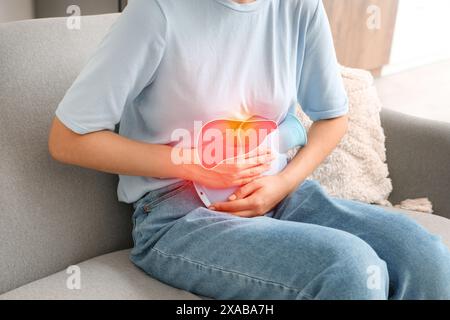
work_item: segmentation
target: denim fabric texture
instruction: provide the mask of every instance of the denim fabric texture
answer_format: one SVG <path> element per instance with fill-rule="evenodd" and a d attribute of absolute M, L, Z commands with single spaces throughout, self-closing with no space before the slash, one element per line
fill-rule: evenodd
<path fill-rule="evenodd" d="M 316 181 L 307 180 L 270 212 L 264 216 L 253 218 L 242 218 L 231 214 L 212 211 L 203 206 L 191 182 L 183 181 L 151 192 L 135 203 L 133 239 L 135 244 L 130 257 L 135 264 L 153 277 L 167 284 L 207 297 L 220 299 L 450 299 L 450 252 L 437 236 L 431 234 L 408 217 L 374 206 L 353 201 L 331 198 Z"/>

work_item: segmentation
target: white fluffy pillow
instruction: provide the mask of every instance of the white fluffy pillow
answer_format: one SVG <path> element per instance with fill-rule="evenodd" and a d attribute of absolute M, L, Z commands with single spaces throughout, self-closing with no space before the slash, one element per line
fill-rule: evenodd
<path fill-rule="evenodd" d="M 386 162 L 385 137 L 381 126 L 379 113 L 381 109 L 381 104 L 373 83 L 373 78 L 370 73 L 362 70 L 342 67 L 342 75 L 349 100 L 349 131 L 336 149 L 316 171 L 309 178 L 318 180 L 330 195 L 346 199 L 357 200 L 368 203 L 388 204 L 387 199 L 392 190 L 392 186 Z M 299 109 L 299 116 L 307 129 L 311 126 L 311 120 Z"/>

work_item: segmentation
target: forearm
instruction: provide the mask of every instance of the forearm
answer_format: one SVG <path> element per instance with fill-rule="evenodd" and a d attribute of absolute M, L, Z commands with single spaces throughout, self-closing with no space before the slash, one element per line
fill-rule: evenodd
<path fill-rule="evenodd" d="M 125 175 L 164 178 L 185 178 L 185 171 L 182 165 L 176 165 L 171 161 L 172 147 L 163 145 L 150 144 L 129 139 L 109 131 L 101 131 L 84 135 L 79 135 L 65 128 L 59 120 L 55 119 L 50 135 L 49 142 L 49 149 L 52 156 L 57 160 L 64 163 L 74 165 L 110 173 Z"/>
<path fill-rule="evenodd" d="M 294 158 L 280 174 L 287 183 L 289 190 L 293 190 L 315 170 L 337 146 L 346 132 L 347 128 L 348 120 L 347 116 L 343 116 L 335 119 L 316 121 L 311 127 L 308 133 L 308 142 L 306 146 L 302 148 Z"/>
<path fill-rule="evenodd" d="M 268 169 L 268 164 L 271 160 L 271 155 L 254 153 L 255 165 L 250 161 L 248 165 L 235 164 L 218 166 L 212 170 L 208 170 L 197 164 L 195 149 L 184 149 L 163 145 L 153 144 L 132 140 L 110 131 L 100 131 L 83 135 L 77 134 L 65 127 L 59 119 L 55 117 L 49 137 L 49 150 L 53 158 L 64 163 L 92 169 L 104 172 L 122 175 L 161 178 L 179 178 L 199 182 L 207 186 L 218 188 L 228 188 L 232 186 L 239 186 L 255 179 Z"/>

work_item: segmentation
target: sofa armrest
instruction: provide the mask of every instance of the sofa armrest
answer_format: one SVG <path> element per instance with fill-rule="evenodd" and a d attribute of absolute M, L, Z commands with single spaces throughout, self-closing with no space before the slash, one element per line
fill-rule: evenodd
<path fill-rule="evenodd" d="M 428 120 L 407 115 L 383 108 L 381 115 L 381 121 L 386 137 L 387 160 L 393 185 L 393 191 L 389 200 L 394 203 L 410 198 L 427 197 L 432 201 L 435 214 L 450 218 L 450 123 Z"/>

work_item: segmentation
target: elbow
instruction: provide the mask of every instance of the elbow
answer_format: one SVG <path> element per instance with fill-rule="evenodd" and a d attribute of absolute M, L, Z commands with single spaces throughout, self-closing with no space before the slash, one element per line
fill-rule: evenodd
<path fill-rule="evenodd" d="M 71 141 L 70 137 L 73 132 L 69 132 L 70 130 L 63 126 L 61 122 L 56 118 L 55 118 L 51 126 L 48 139 L 48 150 L 51 158 L 59 162 L 64 163 L 69 163 L 69 154 L 68 150 L 70 150 Z"/>
<path fill-rule="evenodd" d="M 49 139 L 48 146 L 48 150 L 50 155 L 53 160 L 60 162 L 64 162 L 63 160 L 62 153 L 60 149 L 57 144 L 56 145 L 51 137 Z"/>
<path fill-rule="evenodd" d="M 63 155 L 64 153 L 61 146 L 62 144 L 59 140 L 58 136 L 57 135 L 52 126 L 52 128 L 49 135 L 48 142 L 48 150 L 50 155 L 52 159 L 57 161 L 60 162 L 64 162 L 64 158 Z"/>

